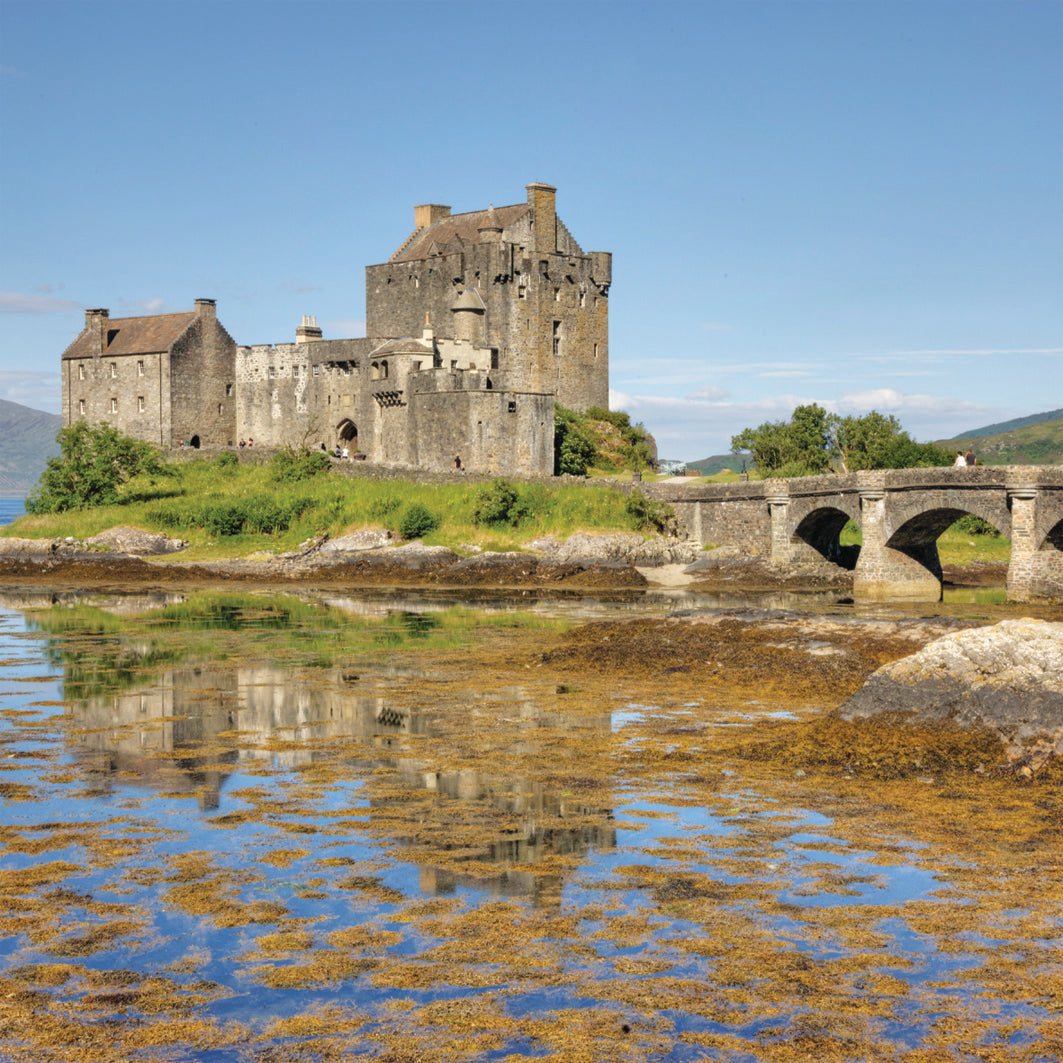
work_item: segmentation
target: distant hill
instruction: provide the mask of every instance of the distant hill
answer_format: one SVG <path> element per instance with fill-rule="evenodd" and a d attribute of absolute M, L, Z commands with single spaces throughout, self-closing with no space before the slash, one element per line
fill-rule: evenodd
<path fill-rule="evenodd" d="M 35 487 L 49 457 L 59 453 L 56 438 L 62 423 L 60 416 L 40 411 L 12 402 L 0 400 L 0 486 L 0 496 L 25 496 Z"/>
<path fill-rule="evenodd" d="M 1054 421 L 1063 419 L 1063 409 L 1056 410 L 1014 419 L 1009 421 L 970 430 L 949 440 L 941 441 L 941 446 L 945 443 L 963 439 L 981 438 L 998 435 L 1045 421 Z"/>
<path fill-rule="evenodd" d="M 973 450 L 980 464 L 995 465 L 1034 465 L 1063 464 L 1063 409 L 984 427 L 954 438 L 938 441 L 939 446 L 953 450 Z"/>
<path fill-rule="evenodd" d="M 698 471 L 702 475 L 709 477 L 725 470 L 730 470 L 734 472 L 742 472 L 750 463 L 749 455 L 729 453 L 729 454 L 712 456 L 696 461 L 689 461 L 685 463 L 688 470 L 693 469 Z"/>

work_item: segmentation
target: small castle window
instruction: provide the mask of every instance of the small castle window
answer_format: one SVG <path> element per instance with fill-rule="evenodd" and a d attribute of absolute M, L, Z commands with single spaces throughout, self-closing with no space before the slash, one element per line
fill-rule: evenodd
<path fill-rule="evenodd" d="M 117 377 L 117 362 L 110 362 L 110 375 L 113 379 Z"/>
<path fill-rule="evenodd" d="M 599 347 L 598 343 L 593 343 L 593 355 L 595 360 L 597 360 L 599 352 Z"/>
<path fill-rule="evenodd" d="M 83 399 L 79 399 L 79 415 L 84 416 L 86 412 L 86 401 Z"/>
<path fill-rule="evenodd" d="M 312 371 L 314 376 L 318 376 L 319 374 L 320 367 L 318 365 L 314 365 Z"/>
<path fill-rule="evenodd" d="M 115 414 L 118 410 L 118 400 L 116 397 L 112 397 L 110 401 L 111 407 L 111 412 Z"/>
<path fill-rule="evenodd" d="M 231 397 L 233 393 L 233 384 L 229 382 L 226 386 L 226 396 Z"/>
<path fill-rule="evenodd" d="M 561 289 L 558 287 L 554 287 L 554 294 L 555 302 L 561 302 Z"/>
<path fill-rule="evenodd" d="M 387 361 L 382 361 L 380 364 L 380 374 L 382 379 L 387 379 L 389 375 L 389 367 Z"/>
<path fill-rule="evenodd" d="M 418 360 L 413 362 L 413 371 L 418 372 L 421 368 L 422 362 Z"/>
<path fill-rule="evenodd" d="M 293 365 L 292 369 L 292 373 L 294 378 L 298 378 L 300 374 L 300 365 Z"/>
<path fill-rule="evenodd" d="M 509 400 L 508 405 L 508 413 L 515 413 L 517 410 L 517 404 L 515 400 Z"/>
<path fill-rule="evenodd" d="M 555 356 L 560 354 L 561 332 L 561 322 L 555 320 L 553 323 L 553 353 Z"/>
<path fill-rule="evenodd" d="M 268 370 L 268 377 L 271 378 L 275 377 L 275 368 L 271 365 Z"/>
<path fill-rule="evenodd" d="M 78 376 L 79 380 L 85 380 L 85 370 L 84 365 L 79 363 L 78 368 Z"/>
<path fill-rule="evenodd" d="M 223 404 L 219 403 L 218 406 L 218 414 L 221 415 L 223 414 Z"/>
<path fill-rule="evenodd" d="M 143 360 L 139 360 L 137 364 L 137 373 L 139 377 L 144 377 L 144 364 Z"/>
<path fill-rule="evenodd" d="M 138 396 L 137 403 L 138 401 L 138 412 L 142 413 L 145 412 L 146 405 L 144 396 Z"/>

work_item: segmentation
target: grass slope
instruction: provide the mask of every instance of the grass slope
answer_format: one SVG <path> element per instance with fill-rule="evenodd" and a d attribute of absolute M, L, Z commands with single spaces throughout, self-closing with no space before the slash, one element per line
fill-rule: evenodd
<path fill-rule="evenodd" d="M 1036 414 L 970 430 L 962 435 L 941 442 L 945 443 L 961 439 L 980 438 L 998 435 L 1045 421 L 1053 421 L 1063 419 L 1063 408 L 1051 411 Z"/>
<path fill-rule="evenodd" d="M 950 440 L 939 441 L 939 445 L 957 450 L 973 449 L 980 464 L 993 465 L 1034 465 L 1063 464 L 1063 411 L 1055 411 L 1056 419 L 1042 419 L 997 433 L 985 431 L 970 434 Z"/>
<path fill-rule="evenodd" d="M 49 457 L 59 453 L 56 438 L 61 426 L 61 417 L 4 400 L 0 400 L 0 439 L 4 440 L 0 452 L 0 496 L 25 496 L 35 487 Z"/>

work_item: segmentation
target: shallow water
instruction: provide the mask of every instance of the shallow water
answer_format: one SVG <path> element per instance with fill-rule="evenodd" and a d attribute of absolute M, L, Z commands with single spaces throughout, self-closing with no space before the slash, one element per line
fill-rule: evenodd
<path fill-rule="evenodd" d="M 808 708 L 716 698 L 663 678 L 658 698 L 605 681 L 567 688 L 538 663 L 537 651 L 572 622 L 737 602 L 680 593 L 643 596 L 455 600 L 445 595 L 279 597 L 167 596 L 9 598 L 0 612 L 0 898 L 0 1057 L 20 1059 L 304 1060 L 341 1058 L 491 1060 L 1058 1059 L 1062 1045 L 1063 921 L 1059 793 L 920 777 L 889 785 L 845 777 L 804 780 L 714 754 L 721 741 Z M 766 607 L 854 608 L 794 596 L 758 599 Z M 976 616 L 1013 608 L 973 603 L 941 607 Z"/>

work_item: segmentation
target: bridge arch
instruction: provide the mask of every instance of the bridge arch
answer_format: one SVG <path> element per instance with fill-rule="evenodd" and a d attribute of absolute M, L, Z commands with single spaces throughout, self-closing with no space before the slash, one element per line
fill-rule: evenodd
<path fill-rule="evenodd" d="M 853 517 L 849 510 L 833 506 L 822 506 L 808 512 L 794 527 L 791 537 L 791 552 L 795 560 L 800 560 L 802 555 L 825 559 L 844 568 L 852 569 L 856 563 L 859 547 L 843 547 L 840 542 L 841 532 Z"/>

